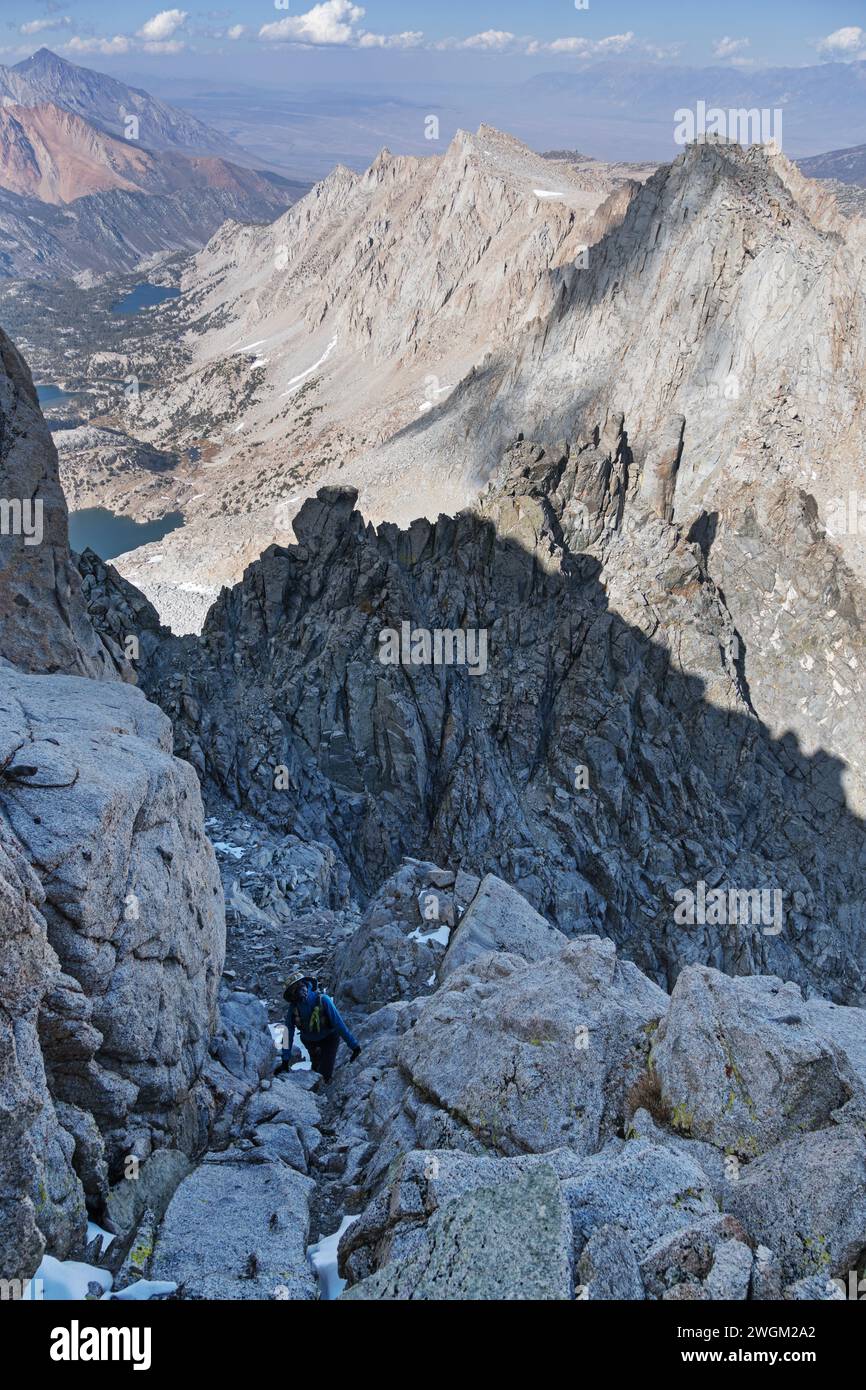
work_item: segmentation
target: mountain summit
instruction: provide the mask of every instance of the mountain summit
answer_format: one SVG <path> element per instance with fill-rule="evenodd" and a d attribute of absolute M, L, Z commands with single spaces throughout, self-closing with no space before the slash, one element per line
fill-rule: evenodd
<path fill-rule="evenodd" d="M 11 67 L 0 67 L 0 99 L 23 106 L 36 106 L 48 101 L 79 116 L 118 138 L 128 136 L 127 117 L 136 117 L 139 123 L 139 139 L 144 148 L 211 154 L 244 156 L 225 138 L 190 115 L 112 77 L 70 62 L 44 46 L 30 57 Z"/>

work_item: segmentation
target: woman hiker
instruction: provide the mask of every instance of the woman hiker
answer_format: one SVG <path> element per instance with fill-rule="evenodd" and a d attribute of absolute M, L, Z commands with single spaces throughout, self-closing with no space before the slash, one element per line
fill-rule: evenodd
<path fill-rule="evenodd" d="M 288 1002 L 285 1045 L 281 1050 L 282 1059 L 275 1074 L 290 1070 L 296 1029 L 309 1053 L 312 1067 L 327 1082 L 331 1080 L 341 1037 L 351 1051 L 350 1061 L 354 1062 L 362 1050 L 360 1044 L 348 1028 L 334 1002 L 327 994 L 318 990 L 315 978 L 298 971 L 287 980 L 283 998 Z"/>

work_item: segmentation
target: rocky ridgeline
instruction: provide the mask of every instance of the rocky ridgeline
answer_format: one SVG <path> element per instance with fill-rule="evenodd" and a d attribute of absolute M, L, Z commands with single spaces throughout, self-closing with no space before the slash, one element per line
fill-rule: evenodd
<path fill-rule="evenodd" d="M 204 612 L 193 591 L 236 582 L 269 543 L 291 538 L 291 520 L 302 499 L 323 485 L 350 481 L 362 488 L 366 514 L 407 522 L 419 512 L 455 511 L 476 489 L 451 468 L 433 467 L 421 478 L 421 455 L 412 461 L 419 485 L 404 487 L 395 474 L 377 467 L 378 446 L 442 405 L 454 387 L 495 346 L 507 347 L 555 307 L 561 267 L 571 265 L 622 217 L 637 182 L 649 168 L 544 159 L 513 138 L 484 125 L 475 133 L 458 131 L 444 153 L 420 158 L 381 153 L 363 175 L 339 166 L 283 216 L 263 227 L 227 222 L 199 254 L 180 265 L 182 298 L 170 312 L 148 317 L 147 342 L 123 343 L 133 373 L 154 384 L 123 417 L 131 433 L 177 456 L 192 451 L 219 467 L 179 466 L 158 472 L 123 463 L 106 483 L 116 510 L 141 520 L 176 508 L 184 512 L 185 526 L 120 562 L 125 576 L 148 593 L 175 631 L 200 632 Z M 63 450 L 71 480 L 93 472 L 93 455 Z M 79 370 L 90 379 L 106 379 L 107 367 L 95 354 Z M 87 303 L 75 309 L 76 321 L 93 322 Z M 89 335 L 93 344 L 106 334 L 95 324 Z"/>
<path fill-rule="evenodd" d="M 724 595 L 709 573 L 701 540 L 666 519 L 682 422 L 673 421 L 647 458 L 633 459 L 620 417 L 613 416 L 587 437 L 546 450 L 519 440 L 475 511 L 399 529 L 364 524 L 351 490 L 322 490 L 296 517 L 297 546 L 269 549 L 212 608 L 202 639 L 162 640 L 140 672 L 144 687 L 173 719 L 177 752 L 196 766 L 209 795 L 225 798 L 272 826 L 331 847 L 346 861 L 358 895 L 369 895 L 409 852 L 480 875 L 491 870 L 516 886 L 545 917 L 569 936 L 591 931 L 608 936 L 660 986 L 671 988 L 681 967 L 697 961 L 731 973 L 774 973 L 846 1003 L 863 1004 L 866 961 L 858 914 L 864 891 L 862 822 L 846 808 L 844 766 L 820 750 L 809 755 L 790 733 L 775 739 L 754 709 L 743 644 Z M 483 630 L 487 636 L 485 673 L 456 665 L 382 664 L 380 634 L 412 628 Z M 673 917 L 680 891 L 764 890 L 779 903 L 779 921 Z M 799 688 L 806 674 L 798 666 L 790 679 Z"/>
<path fill-rule="evenodd" d="M 406 478 L 409 502 L 434 517 L 444 489 L 463 477 L 471 500 L 480 481 L 497 475 L 503 453 L 518 431 L 546 443 L 588 435 L 594 422 L 624 411 L 629 448 L 640 466 L 680 432 L 680 448 L 670 459 L 668 514 L 704 548 L 707 570 L 724 597 L 737 631 L 753 708 L 775 738 L 830 755 L 829 780 L 838 782 L 841 762 L 848 804 L 863 814 L 866 783 L 858 745 L 864 717 L 864 528 L 866 424 L 860 387 L 866 365 L 862 269 L 866 223 L 843 218 L 825 185 L 811 184 L 781 153 L 708 141 L 690 146 L 636 190 L 621 220 L 589 245 L 587 263 L 552 267 L 545 284 L 555 304 L 503 349 L 496 347 L 426 414 L 376 448 L 377 468 L 396 487 Z M 603 580 L 616 609 L 616 569 Z M 361 501 L 369 506 L 364 471 Z"/>

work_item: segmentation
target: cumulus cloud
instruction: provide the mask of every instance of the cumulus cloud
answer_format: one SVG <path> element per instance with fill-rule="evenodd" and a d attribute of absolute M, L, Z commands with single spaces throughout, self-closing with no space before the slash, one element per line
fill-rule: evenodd
<path fill-rule="evenodd" d="M 467 49 L 478 49 L 490 51 L 502 51 L 513 46 L 516 41 L 514 34 L 508 31 L 488 30 L 458 41 L 458 46 Z"/>
<path fill-rule="evenodd" d="M 348 0 L 324 0 L 302 15 L 283 18 L 278 21 L 262 26 L 258 37 L 271 42 L 303 43 L 313 45 L 348 45 L 358 42 L 362 32 L 358 27 L 365 14 L 364 9 Z"/>
<path fill-rule="evenodd" d="M 835 31 L 820 41 L 818 45 L 819 51 L 831 57 L 842 58 L 851 58 L 866 57 L 866 30 L 859 26 L 845 26 Z"/>
<path fill-rule="evenodd" d="M 571 53 L 580 56 L 597 56 L 613 53 L 619 53 L 632 46 L 636 35 L 630 31 L 623 34 L 613 35 L 597 40 L 575 37 L 563 37 L 540 45 L 538 51 L 547 51 L 557 53 Z"/>
<path fill-rule="evenodd" d="M 531 55 L 546 53 L 572 54 L 581 57 L 603 56 L 624 51 L 634 43 L 635 37 L 633 32 L 610 36 L 597 40 L 574 36 L 559 38 L 546 42 L 530 36 L 517 36 L 509 31 L 487 30 L 463 39 L 451 37 L 439 41 L 434 47 L 446 50 L 470 50 L 493 53 L 525 53 Z"/>
<path fill-rule="evenodd" d="M 72 19 L 67 16 L 58 16 L 51 18 L 36 19 L 25 23 L 20 26 L 19 33 L 30 36 L 46 31 L 72 28 Z"/>
<path fill-rule="evenodd" d="M 227 35 L 230 40 L 239 40 L 246 32 L 246 26 L 242 24 L 236 24 L 227 29 Z"/>
<path fill-rule="evenodd" d="M 105 55 L 125 54 L 130 52 L 133 46 L 129 38 L 122 35 L 117 35 L 111 38 L 105 37 L 87 37 L 75 36 L 62 46 L 69 51 L 80 54 L 90 54 L 94 53 Z"/>
<path fill-rule="evenodd" d="M 715 42 L 713 49 L 714 56 L 718 58 L 730 58 L 737 55 L 750 46 L 750 38 L 736 38 L 728 36 L 724 36 Z"/>
<path fill-rule="evenodd" d="M 172 9 L 159 12 L 147 21 L 136 33 L 136 37 L 146 42 L 156 44 L 172 40 L 177 31 L 185 24 L 187 17 L 187 12 L 179 9 Z"/>
<path fill-rule="evenodd" d="M 186 23 L 188 12 L 179 9 L 163 10 L 154 15 L 132 36 L 119 34 L 112 36 L 89 36 L 75 35 L 62 46 L 66 51 L 77 54 L 97 54 L 105 56 L 121 55 L 137 52 L 152 54 L 175 54 L 184 50 L 185 46 L 183 39 L 176 36 Z"/>
<path fill-rule="evenodd" d="M 361 27 L 366 9 L 347 0 L 324 0 L 302 15 L 288 17 L 261 27 L 258 37 L 266 42 L 318 46 L 343 46 L 363 48 L 402 49 L 418 47 L 423 41 L 423 33 L 419 31 L 407 31 L 388 35 L 369 32 Z"/>

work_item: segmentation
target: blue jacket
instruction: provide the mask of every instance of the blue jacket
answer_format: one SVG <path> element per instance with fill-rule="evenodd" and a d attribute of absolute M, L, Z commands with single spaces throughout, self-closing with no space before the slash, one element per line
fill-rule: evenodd
<path fill-rule="evenodd" d="M 360 1045 L 345 1023 L 332 999 L 325 994 L 308 988 L 302 999 L 288 1009 L 286 1017 L 287 1041 L 286 1052 L 290 1053 L 293 1047 L 296 1028 L 296 1014 L 301 1039 L 304 1044 L 317 1043 L 337 1033 L 353 1051 Z M 319 1030 L 314 1029 L 312 1015 L 317 1004 L 321 1005 L 320 1009 Z"/>

